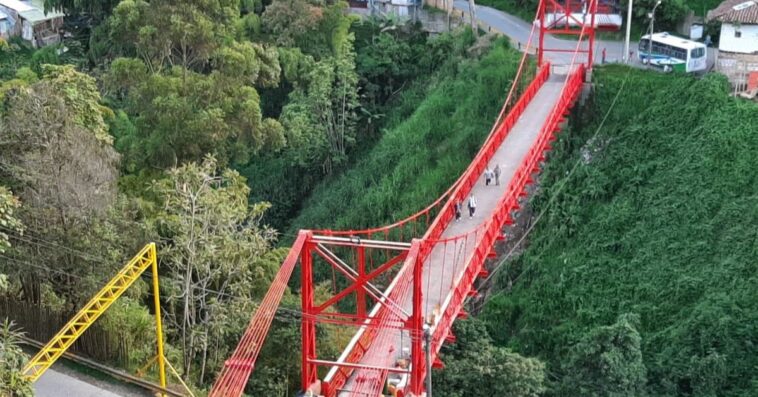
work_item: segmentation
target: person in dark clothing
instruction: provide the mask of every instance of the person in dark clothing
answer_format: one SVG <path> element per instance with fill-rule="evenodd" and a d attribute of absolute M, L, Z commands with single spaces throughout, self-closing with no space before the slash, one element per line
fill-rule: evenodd
<path fill-rule="evenodd" d="M 455 221 L 458 222 L 461 216 L 462 209 L 462 205 L 461 202 L 457 202 L 454 209 L 455 211 Z"/>

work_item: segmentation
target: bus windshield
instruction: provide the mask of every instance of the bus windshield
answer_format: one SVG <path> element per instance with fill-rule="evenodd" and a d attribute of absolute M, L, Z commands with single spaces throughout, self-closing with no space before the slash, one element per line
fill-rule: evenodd
<path fill-rule="evenodd" d="M 704 56 L 705 54 L 705 48 L 696 48 L 691 50 L 691 58 L 700 58 Z"/>

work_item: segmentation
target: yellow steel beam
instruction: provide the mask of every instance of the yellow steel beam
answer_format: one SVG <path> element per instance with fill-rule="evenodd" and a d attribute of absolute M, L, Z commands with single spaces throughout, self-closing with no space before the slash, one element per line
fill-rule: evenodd
<path fill-rule="evenodd" d="M 23 371 L 23 375 L 33 382 L 37 380 L 113 303 L 117 299 L 132 285 L 147 268 L 153 266 L 153 284 L 155 297 L 159 360 L 159 366 L 161 386 L 165 388 L 165 371 L 163 361 L 163 345 L 159 306 L 157 268 L 156 247 L 153 242 L 144 247 L 141 251 L 122 268 L 120 272 L 103 287 L 26 365 Z"/>

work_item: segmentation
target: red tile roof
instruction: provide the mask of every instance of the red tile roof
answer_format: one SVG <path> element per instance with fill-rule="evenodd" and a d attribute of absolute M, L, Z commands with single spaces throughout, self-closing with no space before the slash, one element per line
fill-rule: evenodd
<path fill-rule="evenodd" d="M 724 22 L 751 24 L 758 24 L 758 0 L 726 0 L 720 4 L 717 8 L 708 12 L 707 16 L 707 20 L 716 20 Z"/>

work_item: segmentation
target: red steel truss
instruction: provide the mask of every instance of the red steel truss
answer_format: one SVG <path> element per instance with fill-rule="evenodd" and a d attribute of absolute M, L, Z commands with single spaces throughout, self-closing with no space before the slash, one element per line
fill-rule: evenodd
<path fill-rule="evenodd" d="M 538 23 L 540 28 L 539 37 L 538 64 L 543 65 L 545 52 L 578 52 L 587 54 L 587 65 L 591 67 L 593 63 L 593 52 L 595 40 L 596 20 L 599 0 L 541 0 L 538 9 Z M 577 40 L 581 41 L 585 35 L 588 39 L 588 46 L 586 50 L 579 47 L 573 51 L 562 49 L 555 49 L 545 48 L 545 34 L 556 34 L 577 36 Z M 576 18 L 577 12 L 582 10 L 586 11 L 582 19 Z M 545 16 L 551 14 L 557 16 L 551 21 L 547 21 Z"/>
<path fill-rule="evenodd" d="M 241 396 L 243 392 L 295 266 L 300 263 L 301 323 L 302 334 L 301 383 L 304 395 L 333 397 L 338 395 L 377 396 L 381 394 L 390 375 L 403 378 L 392 386 L 397 396 L 421 396 L 425 394 L 424 380 L 427 370 L 425 349 L 430 349 L 433 366 L 444 366 L 437 357 L 442 344 L 454 340 L 450 327 L 457 318 L 465 317 L 464 306 L 466 298 L 476 294 L 476 279 L 487 276 L 485 261 L 493 256 L 493 245 L 503 238 L 502 229 L 513 222 L 512 214 L 519 209 L 527 187 L 545 159 L 545 155 L 582 88 L 586 68 L 592 66 L 592 50 L 581 50 L 581 40 L 586 36 L 594 41 L 594 23 L 580 27 L 578 43 L 557 101 L 547 116 L 534 142 L 511 178 L 493 214 L 476 228 L 461 235 L 443 238 L 443 233 L 453 222 L 455 205 L 466 198 L 495 154 L 526 109 L 551 75 L 551 64 L 543 61 L 544 48 L 539 49 L 539 69 L 528 85 L 523 80 L 531 41 L 536 29 L 534 25 L 515 79 L 499 115 L 482 147 L 467 169 L 453 185 L 428 207 L 391 225 L 371 229 L 340 231 L 324 230 L 300 231 L 273 283 L 250 322 L 234 353 L 226 362 L 209 395 L 215 397 Z M 341 355 L 335 360 L 317 356 L 318 323 L 355 327 L 356 333 Z M 436 307 L 430 308 L 430 295 L 434 293 L 430 279 L 424 279 L 424 270 L 429 268 L 434 251 L 450 262 L 453 272 L 437 280 L 439 299 Z M 315 269 L 332 271 L 334 294 L 322 301 L 317 301 L 314 279 Z M 543 22 L 545 11 L 563 7 L 552 0 L 542 0 L 537 14 Z M 407 347 L 407 360 L 401 366 L 386 352 L 404 354 Z M 567 31 L 551 29 L 540 23 L 540 45 L 546 33 Z M 575 64 L 580 53 L 588 53 L 587 64 Z M 597 0 L 589 0 L 589 9 L 597 10 Z M 351 378 L 354 387 L 348 390 L 343 389 Z M 330 369 L 325 375 L 319 368 Z"/>

